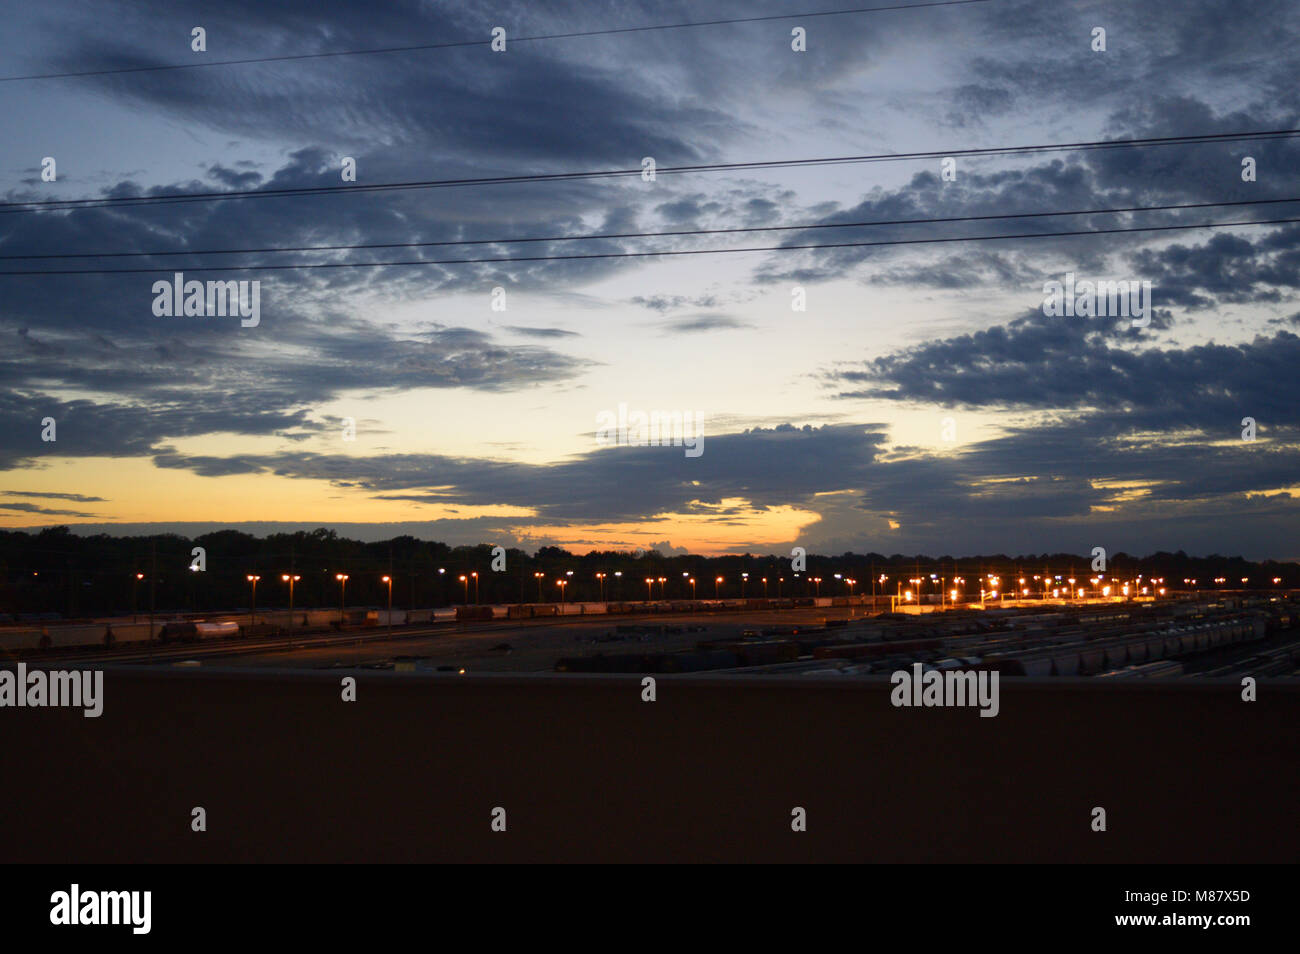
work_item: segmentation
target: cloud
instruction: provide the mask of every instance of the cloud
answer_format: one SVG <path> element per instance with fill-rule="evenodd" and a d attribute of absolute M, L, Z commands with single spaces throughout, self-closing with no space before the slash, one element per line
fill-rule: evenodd
<path fill-rule="evenodd" d="M 1235 345 L 1205 344 L 1183 348 L 1159 346 L 1148 337 L 1111 319 L 1051 318 L 1032 310 L 1005 325 L 929 342 L 856 365 L 840 365 L 824 374 L 829 385 L 852 388 L 837 392 L 840 397 L 922 402 L 943 407 L 1100 410 L 1122 418 L 1129 430 L 1171 431 L 1188 427 L 1204 434 L 1229 435 L 1243 416 L 1251 416 L 1276 428 L 1291 428 L 1292 410 L 1300 399 L 1300 380 L 1284 370 L 1300 360 L 1300 338 L 1285 330 Z"/>
<path fill-rule="evenodd" d="M 0 502 L 0 511 L 62 516 L 83 517 L 93 517 L 101 515 L 70 510 L 46 508 L 35 504 L 25 503 L 6 503 Z"/>
<path fill-rule="evenodd" d="M 576 337 L 580 335 L 576 332 L 551 327 L 503 326 L 505 330 L 521 336 L 539 338 L 553 338 Z"/>
<path fill-rule="evenodd" d="M 666 323 L 662 326 L 666 332 L 677 334 L 699 333 L 722 330 L 733 330 L 756 327 L 751 323 L 728 315 L 698 314 L 680 318 Z"/>
<path fill-rule="evenodd" d="M 80 502 L 107 502 L 105 498 L 72 493 L 28 491 L 7 491 L 0 491 L 0 495 L 18 497 L 46 499 L 59 499 Z"/>
<path fill-rule="evenodd" d="M 715 296 L 709 295 L 694 297 L 678 295 L 669 296 L 665 295 L 656 295 L 652 296 L 636 296 L 630 299 L 632 303 L 640 305 L 654 311 L 662 313 L 686 307 L 699 307 L 704 308 L 713 307 L 719 302 Z"/>

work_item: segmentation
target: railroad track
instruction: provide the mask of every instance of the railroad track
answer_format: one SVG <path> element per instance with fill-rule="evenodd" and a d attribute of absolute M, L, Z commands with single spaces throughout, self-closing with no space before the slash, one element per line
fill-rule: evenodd
<path fill-rule="evenodd" d="M 395 629 L 390 637 L 386 629 L 371 629 L 348 632 L 307 634 L 279 637 L 244 638 L 168 644 L 150 643 L 139 649 L 136 644 L 127 644 L 120 648 L 67 653 L 51 652 L 25 655 L 22 661 L 42 664 L 67 663 L 71 664 L 157 662 L 229 656 L 297 649 L 424 637 L 456 631 L 457 624 L 451 621 L 432 627 L 422 627 L 414 629 Z"/>
<path fill-rule="evenodd" d="M 649 623 L 675 625 L 674 618 L 662 613 L 603 615 L 481 621 L 448 620 L 434 624 L 417 624 L 414 628 L 396 627 L 390 636 L 386 627 L 372 627 L 350 631 L 268 637 L 240 638 L 181 643 L 128 643 L 115 648 L 78 648 L 70 651 L 23 654 L 21 661 L 43 665 L 127 664 L 193 660 L 355 644 L 425 638 L 432 636 L 461 634 L 475 636 L 518 631 L 524 627 L 608 628 L 614 625 Z M 708 617 L 708 622 L 724 621 L 727 614 L 719 614 L 719 619 Z"/>

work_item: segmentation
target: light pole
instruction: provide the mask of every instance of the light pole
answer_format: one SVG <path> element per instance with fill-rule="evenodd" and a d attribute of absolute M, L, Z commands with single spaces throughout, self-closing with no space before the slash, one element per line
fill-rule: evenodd
<path fill-rule="evenodd" d="M 473 579 L 475 592 L 475 605 L 479 604 L 479 574 L 475 571 L 471 573 Z"/>
<path fill-rule="evenodd" d="M 294 583 L 301 579 L 301 575 L 282 574 L 282 581 L 289 583 L 289 626 L 291 630 L 294 624 L 293 618 L 294 602 Z"/>
<path fill-rule="evenodd" d="M 594 575 L 598 581 L 600 598 L 601 603 L 605 601 L 604 588 L 604 581 L 606 577 L 606 574 L 602 572 L 598 572 Z"/>
<path fill-rule="evenodd" d="M 656 580 L 660 584 L 661 590 L 661 599 L 666 600 L 666 577 L 660 577 Z"/>
<path fill-rule="evenodd" d="M 132 602 L 133 622 L 138 622 L 137 603 L 137 596 L 138 584 L 144 577 L 144 573 L 135 572 L 132 589 Z"/>
<path fill-rule="evenodd" d="M 568 579 L 560 579 L 555 582 L 560 587 L 561 597 L 560 613 L 564 614 L 565 592 L 565 588 L 568 584 Z"/>
<path fill-rule="evenodd" d="M 693 602 L 696 597 L 696 579 L 692 577 L 688 579 L 691 586 L 692 598 Z"/>
<path fill-rule="evenodd" d="M 382 581 L 386 583 L 388 588 L 388 614 L 387 619 L 388 635 L 391 640 L 392 635 L 392 586 L 393 582 L 391 576 L 386 575 L 382 577 Z"/>
<path fill-rule="evenodd" d="M 464 587 L 464 604 L 468 606 L 468 579 L 466 575 L 463 574 L 459 576 L 459 581 L 463 583 Z"/>
<path fill-rule="evenodd" d="M 644 582 L 646 583 L 647 587 L 647 602 L 650 602 L 652 599 L 652 588 L 654 580 L 651 578 L 645 578 Z"/>
<path fill-rule="evenodd" d="M 745 594 L 746 584 L 748 579 L 749 573 L 742 573 L 741 576 L 742 584 L 741 582 L 742 590 L 742 599 L 745 599 Z"/>
<path fill-rule="evenodd" d="M 782 595 L 782 591 L 783 577 L 778 577 L 778 599 L 780 599 Z"/>
<path fill-rule="evenodd" d="M 723 581 L 723 576 L 719 576 L 715 578 L 715 599 L 719 598 L 720 592 L 720 586 Z"/>
<path fill-rule="evenodd" d="M 250 574 L 245 578 L 250 582 L 252 591 L 252 603 L 250 613 L 250 627 L 255 626 L 256 596 L 256 588 L 257 582 L 261 579 L 260 575 L 254 575 Z"/>
<path fill-rule="evenodd" d="M 542 572 L 534 572 L 534 576 L 537 584 L 538 594 L 538 602 L 543 603 L 542 585 L 542 581 L 546 575 Z"/>
<path fill-rule="evenodd" d="M 615 571 L 614 576 L 616 580 L 615 591 L 617 593 L 621 593 L 621 586 L 617 585 L 618 581 L 621 581 L 622 571 Z"/>
<path fill-rule="evenodd" d="M 816 596 L 819 598 L 820 594 L 820 582 L 822 582 L 822 577 L 816 577 L 812 579 L 814 580 Z"/>
<path fill-rule="evenodd" d="M 768 586 L 767 588 L 768 580 L 765 576 L 762 580 L 764 591 L 764 598 L 766 599 L 768 595 Z"/>
<path fill-rule="evenodd" d="M 342 629 L 345 623 L 345 597 L 346 583 L 349 578 L 348 574 L 338 573 L 335 578 L 340 582 L 341 591 L 340 614 L 340 629 Z"/>

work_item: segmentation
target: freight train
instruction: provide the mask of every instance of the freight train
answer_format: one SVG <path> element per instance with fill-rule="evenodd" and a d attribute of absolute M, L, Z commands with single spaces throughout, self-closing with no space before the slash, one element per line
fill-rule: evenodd
<path fill-rule="evenodd" d="M 164 643 L 172 641 L 198 641 L 204 639 L 232 637 L 240 634 L 240 627 L 238 623 L 231 621 L 216 622 L 202 621 L 170 621 L 163 625 L 158 634 L 159 641 Z"/>

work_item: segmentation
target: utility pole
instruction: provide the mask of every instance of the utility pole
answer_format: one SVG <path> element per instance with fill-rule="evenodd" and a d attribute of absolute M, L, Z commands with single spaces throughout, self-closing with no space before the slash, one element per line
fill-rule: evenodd
<path fill-rule="evenodd" d="M 154 638 L 154 621 L 156 602 L 156 580 L 157 576 L 156 563 L 156 540 L 151 539 L 151 562 L 150 585 L 150 623 L 149 642 Z"/>

